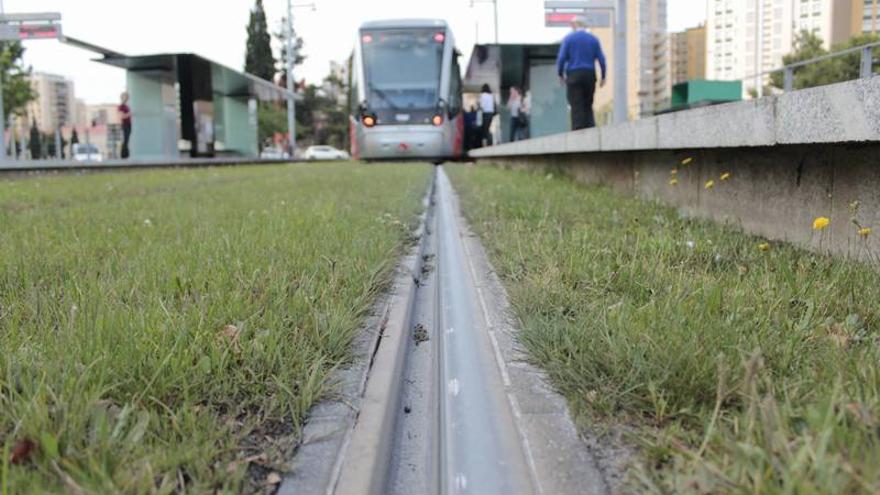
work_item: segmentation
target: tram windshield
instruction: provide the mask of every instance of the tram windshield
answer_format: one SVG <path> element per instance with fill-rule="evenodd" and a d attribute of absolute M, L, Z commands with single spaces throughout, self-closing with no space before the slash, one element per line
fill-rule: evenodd
<path fill-rule="evenodd" d="M 371 110 L 382 110 L 394 112 L 410 112 L 420 110 L 430 110 L 436 108 L 438 104 L 445 33 L 434 29 L 414 29 L 404 30 L 374 30 L 362 32 L 362 45 L 367 104 Z"/>

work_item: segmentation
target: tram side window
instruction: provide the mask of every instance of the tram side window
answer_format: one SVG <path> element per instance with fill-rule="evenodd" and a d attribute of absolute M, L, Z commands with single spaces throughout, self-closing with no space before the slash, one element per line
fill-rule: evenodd
<path fill-rule="evenodd" d="M 449 106 L 450 117 L 453 117 L 461 112 L 463 104 L 461 72 L 457 56 L 453 60 L 450 85 Z"/>

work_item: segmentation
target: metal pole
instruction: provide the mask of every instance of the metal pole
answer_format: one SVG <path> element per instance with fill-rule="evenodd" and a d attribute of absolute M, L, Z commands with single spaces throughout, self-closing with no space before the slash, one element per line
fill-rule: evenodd
<path fill-rule="evenodd" d="M 756 68 L 755 73 L 757 74 L 755 82 L 756 86 L 756 92 L 757 98 L 763 97 L 763 77 L 761 74 L 763 67 L 763 24 L 764 20 L 763 11 L 763 5 L 761 0 L 756 0 Z"/>
<path fill-rule="evenodd" d="M 495 39 L 495 45 L 499 44 L 499 17 L 498 4 L 498 0 L 493 0 L 494 8 L 494 17 Z"/>
<path fill-rule="evenodd" d="M 622 123 L 628 121 L 628 84 L 627 39 L 627 0 L 617 0 L 615 33 L 614 40 L 614 99 L 613 120 L 615 124 Z"/>
<path fill-rule="evenodd" d="M 294 78 L 294 68 L 295 62 L 294 43 L 293 38 L 294 34 L 293 25 L 293 9 L 291 0 L 287 0 L 288 17 L 287 22 L 287 41 L 286 45 L 287 57 L 287 88 L 289 92 L 287 104 L 288 110 L 289 153 L 291 159 L 294 158 L 294 153 L 296 149 L 296 112 L 294 94 L 295 89 Z"/>
<path fill-rule="evenodd" d="M 868 78 L 872 77 L 873 69 L 873 62 L 872 47 L 864 47 L 861 53 L 860 78 Z"/>
<path fill-rule="evenodd" d="M 794 68 L 786 68 L 784 72 L 784 92 L 790 92 L 793 90 L 794 80 Z"/>
<path fill-rule="evenodd" d="M 0 161 L 5 161 L 7 157 L 7 153 L 5 133 L 5 113 L 3 97 L 3 92 L 2 79 L 0 79 L 0 140 L 2 143 L 3 150 L 0 154 Z M 0 14 L 6 13 L 5 11 L 2 0 L 0 0 Z"/>

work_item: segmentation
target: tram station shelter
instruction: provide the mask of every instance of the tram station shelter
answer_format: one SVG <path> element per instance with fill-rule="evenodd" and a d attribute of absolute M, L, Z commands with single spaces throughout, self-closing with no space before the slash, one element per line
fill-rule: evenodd
<path fill-rule="evenodd" d="M 195 54 L 181 53 L 129 56 L 100 49 L 103 56 L 96 61 L 126 70 L 130 106 L 134 119 L 130 146 L 132 159 L 176 159 L 188 157 L 197 158 L 230 156 L 237 157 L 258 157 L 260 149 L 258 138 L 258 101 L 282 101 L 295 96 L 283 88 L 255 76 L 234 70 Z"/>
<path fill-rule="evenodd" d="M 509 139 L 510 112 L 506 105 L 511 87 L 519 87 L 530 93 L 531 107 L 529 126 L 529 136 L 538 137 L 569 131 L 569 112 L 565 91 L 560 88 L 555 66 L 560 44 L 489 44 L 475 46 L 464 77 L 464 93 L 479 93 L 484 84 L 488 84 L 499 100 L 498 112 L 501 138 L 503 143 Z"/>

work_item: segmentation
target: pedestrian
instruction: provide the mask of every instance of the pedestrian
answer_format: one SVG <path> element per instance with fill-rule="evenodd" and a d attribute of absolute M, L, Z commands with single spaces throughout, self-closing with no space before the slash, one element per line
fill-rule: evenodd
<path fill-rule="evenodd" d="M 484 83 L 479 101 L 482 116 L 481 137 L 481 145 L 485 145 L 492 146 L 491 126 L 496 112 L 496 104 L 494 95 L 489 85 Z"/>
<path fill-rule="evenodd" d="M 479 143 L 481 128 L 478 124 L 478 112 L 476 106 L 471 106 L 464 114 L 465 140 L 465 150 L 468 151 L 474 149 L 479 148 Z"/>
<path fill-rule="evenodd" d="M 126 91 L 121 94 L 121 102 L 117 109 L 123 133 L 123 140 L 121 152 L 121 159 L 127 159 L 130 157 L 129 144 L 132 131 L 132 116 L 130 108 L 128 105 L 129 95 Z"/>
<path fill-rule="evenodd" d="M 526 103 L 521 91 L 515 86 L 510 88 L 510 95 L 508 99 L 507 106 L 510 112 L 510 126 L 509 141 L 514 142 L 525 138 L 525 132 L 528 127 L 528 121 Z"/>
<path fill-rule="evenodd" d="M 573 130 L 595 127 L 595 120 L 593 112 L 593 103 L 597 80 L 596 61 L 601 69 L 600 88 L 606 84 L 606 61 L 598 38 L 586 30 L 586 24 L 584 18 L 579 16 L 572 23 L 573 31 L 564 38 L 557 59 L 557 70 L 561 83 L 567 86 L 567 96 L 571 111 L 571 125 Z"/>

